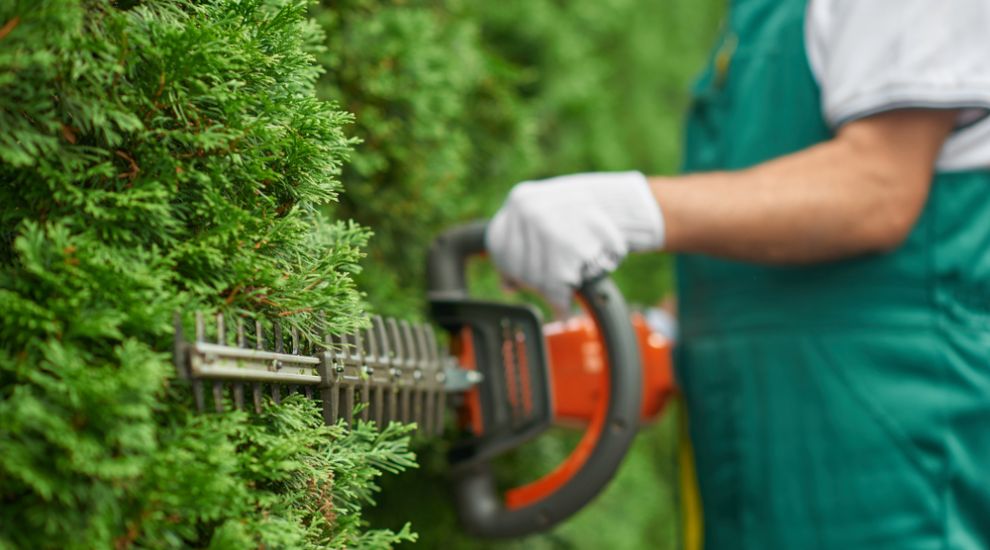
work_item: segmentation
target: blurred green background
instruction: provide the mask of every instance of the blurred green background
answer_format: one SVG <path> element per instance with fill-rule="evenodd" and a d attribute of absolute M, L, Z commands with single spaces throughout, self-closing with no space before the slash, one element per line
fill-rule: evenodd
<path fill-rule="evenodd" d="M 360 282 L 374 311 L 413 318 L 422 316 L 424 256 L 431 238 L 443 228 L 459 221 L 494 213 L 510 186 L 518 181 L 581 171 L 636 169 L 653 174 L 675 173 L 679 164 L 682 120 L 691 79 L 703 64 L 723 18 L 725 0 L 326 0 L 313 13 L 328 36 L 320 60 L 326 70 L 319 92 L 357 116 L 351 133 L 362 139 L 343 175 L 346 190 L 334 215 L 355 219 L 375 232 Z M 596 502 L 552 532 L 520 541 L 485 544 L 460 533 L 447 494 L 441 443 L 419 448 L 421 468 L 386 480 L 376 509 L 369 512 L 373 525 L 397 528 L 410 519 L 423 548 L 650 549 L 676 547 L 679 543 L 675 453 L 676 414 L 670 409 L 659 422 L 643 430 L 615 481 Z M 651 306 L 672 290 L 670 258 L 654 255 L 629 259 L 616 276 L 631 303 Z M 506 483 L 529 479 L 549 469 L 566 455 L 577 436 L 564 432 L 543 437 L 503 461 L 499 468 Z"/>

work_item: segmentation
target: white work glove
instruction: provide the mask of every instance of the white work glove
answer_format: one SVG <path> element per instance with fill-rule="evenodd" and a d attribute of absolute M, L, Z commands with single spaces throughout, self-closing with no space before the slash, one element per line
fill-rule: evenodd
<path fill-rule="evenodd" d="M 574 290 L 583 282 L 614 270 L 629 252 L 661 249 L 664 242 L 663 217 L 643 174 L 636 172 L 588 173 L 520 183 L 514 187 L 505 203 L 488 225 L 486 243 L 490 258 L 510 283 L 537 289 L 559 312 L 567 311 Z"/>

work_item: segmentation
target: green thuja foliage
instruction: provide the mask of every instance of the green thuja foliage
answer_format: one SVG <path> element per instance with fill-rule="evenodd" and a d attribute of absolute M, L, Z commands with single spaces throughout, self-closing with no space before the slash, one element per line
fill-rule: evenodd
<path fill-rule="evenodd" d="M 326 50 L 318 57 L 327 70 L 319 85 L 321 94 L 335 100 L 356 116 L 355 133 L 362 141 L 342 174 L 348 193 L 342 197 L 337 212 L 373 228 L 375 234 L 360 281 L 371 302 L 380 312 L 410 316 L 420 315 L 426 250 L 432 238 L 451 222 L 482 214 L 512 180 L 522 177 L 534 160 L 535 128 L 512 88 L 516 74 L 485 50 L 475 21 L 452 9 L 452 3 L 429 0 L 326 0 L 314 13 L 326 32 Z"/>
<path fill-rule="evenodd" d="M 361 300 L 353 281 L 368 233 L 354 223 L 329 221 L 322 212 L 339 194 L 338 174 L 353 142 L 341 130 L 351 117 L 314 95 L 319 69 L 312 55 L 324 38 L 307 16 L 308 3 L 296 0 L 157 0 L 148 2 L 96 0 L 12 0 L 0 3 L 0 312 L 0 548 L 378 548 L 414 538 L 407 529 L 367 532 L 359 514 L 374 492 L 379 474 L 412 466 L 405 432 L 395 427 L 378 434 L 365 424 L 350 432 L 322 425 L 314 404 L 295 399 L 261 414 L 193 415 L 187 390 L 171 378 L 172 312 L 199 309 L 279 317 L 287 325 L 306 329 L 322 311 L 335 331 L 349 330 L 362 323 Z"/>

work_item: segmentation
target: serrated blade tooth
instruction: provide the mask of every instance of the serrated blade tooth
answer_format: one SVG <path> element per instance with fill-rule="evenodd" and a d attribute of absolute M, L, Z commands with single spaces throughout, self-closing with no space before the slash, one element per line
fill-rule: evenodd
<path fill-rule="evenodd" d="M 342 411 L 345 422 L 348 426 L 353 426 L 354 420 L 353 415 L 355 404 L 355 386 L 349 383 L 345 387 L 344 392 L 343 407 L 343 411 Z"/>
<path fill-rule="evenodd" d="M 379 430 L 383 428 L 385 399 L 384 385 L 387 381 L 387 362 L 383 354 L 385 347 L 382 337 L 382 326 L 380 317 L 374 316 L 371 321 L 371 325 L 368 331 L 367 339 L 369 343 L 369 356 L 368 363 L 374 370 L 372 378 L 374 384 L 373 389 L 372 410 L 373 416 L 372 418 Z"/>
<path fill-rule="evenodd" d="M 416 345 L 411 326 L 408 322 L 403 320 L 400 324 L 402 332 L 403 347 L 406 353 L 405 357 L 402 357 L 403 370 L 402 381 L 400 388 L 400 398 L 401 420 L 405 425 L 416 421 L 412 416 L 412 404 L 413 380 L 415 375 L 416 365 Z"/>
<path fill-rule="evenodd" d="M 198 413 L 202 413 L 205 409 L 205 397 L 202 382 L 194 376 L 191 383 L 193 391 L 195 404 Z M 202 312 L 197 311 L 194 313 L 195 323 L 194 327 L 195 333 L 195 342 L 205 342 L 205 324 Z"/>
<path fill-rule="evenodd" d="M 427 348 L 426 335 L 423 325 L 419 324 L 415 327 L 414 334 L 417 346 L 415 378 L 416 389 L 414 397 L 414 416 L 421 433 L 430 433 L 432 426 L 428 406 L 428 397 L 429 353 Z"/>
<path fill-rule="evenodd" d="M 284 353 L 284 340 L 281 322 L 277 320 L 273 324 L 274 345 L 276 353 Z M 270 384 L 270 393 L 275 404 L 280 404 L 282 395 L 280 386 L 276 383 Z M 279 369 L 276 366 L 276 371 Z"/>
<path fill-rule="evenodd" d="M 362 409 L 361 416 L 362 420 L 369 421 L 372 416 L 373 398 L 371 390 L 371 378 L 374 370 L 372 366 L 371 349 L 373 336 L 370 329 L 363 329 L 358 333 L 362 338 L 362 345 L 359 350 L 361 358 L 360 363 L 360 371 L 362 380 L 361 387 L 361 403 L 364 405 Z"/>
<path fill-rule="evenodd" d="M 402 380 L 404 349 L 403 340 L 400 326 L 397 320 L 393 318 L 386 319 L 386 326 L 391 348 L 390 359 L 390 379 L 392 383 L 388 397 L 388 405 L 390 422 L 402 422 L 400 391 Z"/>
<path fill-rule="evenodd" d="M 212 395 L 214 403 L 214 410 L 218 413 L 224 412 L 223 393 L 223 383 L 219 381 L 213 381 L 211 385 Z M 217 313 L 215 317 L 216 339 L 216 343 L 221 346 L 226 345 L 226 334 L 225 319 L 223 313 Z"/>
<path fill-rule="evenodd" d="M 432 372 L 430 382 L 433 388 L 431 401 L 432 405 L 432 413 L 431 418 L 433 430 L 429 433 L 433 435 L 439 435 L 443 432 L 445 396 L 444 382 L 445 372 L 436 336 L 432 326 L 428 324 L 426 327 L 426 331 L 428 351 L 432 368 Z"/>
<path fill-rule="evenodd" d="M 263 389 L 261 383 L 252 383 L 252 399 L 255 412 L 260 413 L 262 409 L 262 403 Z M 265 350 L 264 331 L 262 321 L 259 319 L 255 319 L 255 349 L 261 351 Z"/>
<path fill-rule="evenodd" d="M 244 383 L 236 382 L 232 384 L 234 400 L 234 406 L 236 410 L 244 410 Z M 236 323 L 236 346 L 239 348 L 246 348 L 246 339 L 243 319 L 238 316 Z"/>
<path fill-rule="evenodd" d="M 300 336 L 298 331 L 296 328 L 292 328 L 290 332 L 291 346 L 291 355 L 298 355 L 300 347 Z M 287 391 L 288 395 L 297 394 L 301 391 L 298 385 L 287 385 Z"/>

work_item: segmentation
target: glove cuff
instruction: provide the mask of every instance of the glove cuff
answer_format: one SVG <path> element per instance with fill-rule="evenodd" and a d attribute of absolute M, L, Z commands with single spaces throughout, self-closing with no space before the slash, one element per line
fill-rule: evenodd
<path fill-rule="evenodd" d="M 653 251 L 662 249 L 665 243 L 665 229 L 664 218 L 660 207 L 650 188 L 647 178 L 640 171 L 631 171 L 611 174 L 612 191 L 604 207 L 611 211 L 611 215 L 626 237 L 630 251 Z"/>

